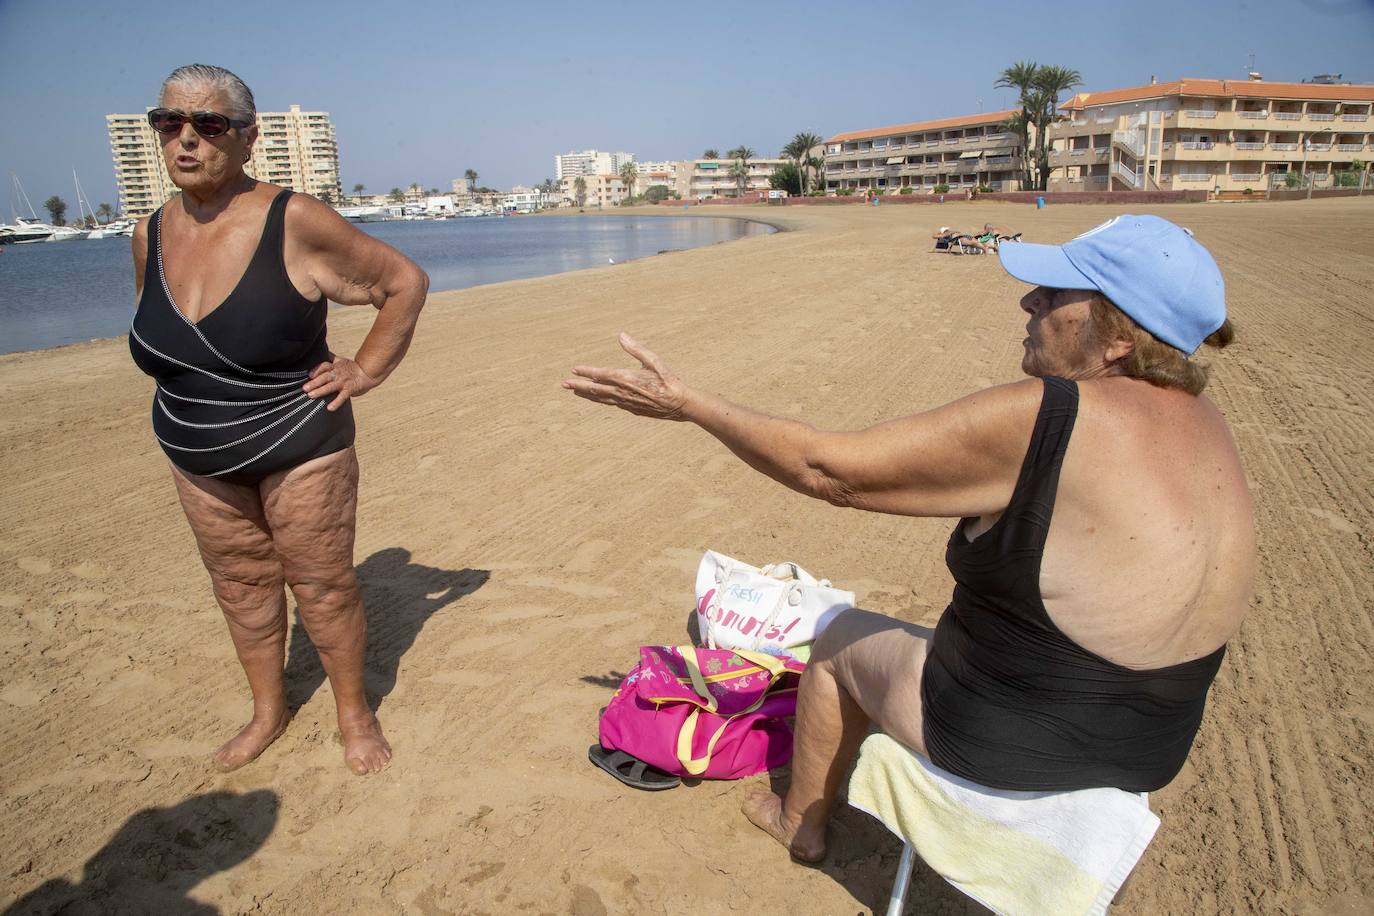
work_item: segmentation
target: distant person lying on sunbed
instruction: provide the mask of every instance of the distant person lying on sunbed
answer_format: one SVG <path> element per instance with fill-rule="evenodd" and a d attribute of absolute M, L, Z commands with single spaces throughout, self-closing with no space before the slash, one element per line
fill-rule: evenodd
<path fill-rule="evenodd" d="M 984 241 L 984 236 L 977 235 L 948 227 L 941 227 L 932 237 L 935 241 L 934 251 L 950 251 L 961 252 L 968 249 L 976 249 L 983 253 L 995 249 L 996 234 L 989 236 Z"/>

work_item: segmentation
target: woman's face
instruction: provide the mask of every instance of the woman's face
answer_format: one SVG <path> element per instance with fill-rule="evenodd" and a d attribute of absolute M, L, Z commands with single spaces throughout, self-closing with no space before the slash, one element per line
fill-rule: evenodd
<path fill-rule="evenodd" d="M 257 135 L 257 127 L 231 128 L 223 135 L 211 138 L 201 137 L 188 121 L 182 127 L 179 133 L 159 134 L 166 168 L 174 184 L 184 191 L 199 194 L 212 192 L 241 177 Z M 226 95 L 203 84 L 174 84 L 165 89 L 161 102 L 161 106 L 187 114 L 197 111 L 214 111 L 233 118 L 241 117 L 240 113 L 234 112 Z"/>
<path fill-rule="evenodd" d="M 1054 376 L 1071 379 L 1089 378 L 1103 373 L 1108 367 L 1105 347 L 1097 340 L 1091 317 L 1090 304 L 1095 293 L 1088 290 L 1064 290 L 1037 286 L 1020 300 L 1020 306 L 1031 316 L 1027 323 L 1022 368 L 1026 374 L 1036 377 Z"/>

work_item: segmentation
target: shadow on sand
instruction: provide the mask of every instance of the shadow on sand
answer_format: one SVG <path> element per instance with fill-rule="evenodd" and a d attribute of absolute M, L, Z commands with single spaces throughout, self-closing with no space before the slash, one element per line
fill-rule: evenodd
<path fill-rule="evenodd" d="M 190 898 L 187 893 L 210 876 L 244 862 L 264 844 L 276 825 L 280 803 L 273 791 L 259 790 L 242 794 L 220 791 L 194 796 L 168 808 L 147 808 L 131 816 L 99 851 L 86 862 L 80 882 L 75 884 L 61 878 L 50 880 L 15 901 L 4 912 L 5 916 L 24 914 L 217 914 L 218 909 Z"/>
<path fill-rule="evenodd" d="M 370 703 L 375 712 L 395 686 L 401 657 L 410 649 L 431 615 L 481 587 L 490 579 L 490 571 L 477 569 L 446 570 L 412 563 L 410 551 L 394 546 L 378 551 L 356 567 L 368 626 L 368 646 L 365 679 Z M 297 609 L 291 630 L 285 676 L 289 707 L 293 713 L 304 705 L 326 679 L 317 651 L 306 633 Z"/>

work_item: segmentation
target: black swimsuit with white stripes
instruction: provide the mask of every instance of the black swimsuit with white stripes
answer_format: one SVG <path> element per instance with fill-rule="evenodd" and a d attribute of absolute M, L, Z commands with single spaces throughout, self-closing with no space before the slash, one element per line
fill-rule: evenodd
<path fill-rule="evenodd" d="M 162 210 L 149 221 L 150 268 L 128 338 L 134 362 L 157 382 L 152 411 L 153 431 L 172 463 L 189 473 L 253 485 L 270 474 L 352 446 L 355 429 L 350 403 L 346 402 L 334 413 L 324 409 L 330 398 L 309 399 L 301 388 L 311 369 L 331 356 L 326 340 L 327 299 L 306 300 L 289 281 L 283 257 L 284 213 L 291 191 L 283 191 L 271 202 L 259 245 L 237 286 L 220 305 L 194 324 L 177 308 L 162 267 Z"/>

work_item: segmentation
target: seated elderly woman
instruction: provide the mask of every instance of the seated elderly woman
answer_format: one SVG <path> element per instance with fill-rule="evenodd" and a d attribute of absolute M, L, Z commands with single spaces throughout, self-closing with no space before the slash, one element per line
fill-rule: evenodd
<path fill-rule="evenodd" d="M 289 717 L 283 671 L 287 629 L 285 586 L 289 586 L 332 686 L 346 765 L 359 775 L 381 770 L 392 751 L 364 694 L 363 676 L 366 627 L 353 561 L 358 468 L 351 400 L 378 386 L 396 369 L 409 345 L 427 289 L 426 274 L 400 253 L 354 228 L 321 201 L 256 180 L 243 171 L 258 136 L 252 92 L 237 76 L 217 66 L 191 65 L 172 72 L 147 120 L 159 136 L 168 174 L 181 192 L 134 229 L 133 254 L 138 305 L 128 340 L 134 360 L 155 382 L 152 429 L 170 462 L 173 480 L 253 695 L 252 719 L 213 755 L 219 768 L 230 771 L 256 758 L 284 731 Z M 354 358 L 333 354 L 325 338 L 328 302 L 372 305 L 379 311 Z"/>
<path fill-rule="evenodd" d="M 1202 393 L 1208 374 L 1189 357 L 1204 342 L 1221 347 L 1231 339 L 1221 274 L 1207 251 L 1184 230 L 1158 217 L 1126 215 L 1061 246 L 1021 244 L 1001 250 L 1005 270 L 1035 287 L 1019 301 L 1028 318 L 1021 368 L 1031 379 L 991 388 L 939 408 L 856 432 L 828 432 L 740 407 L 684 383 L 654 354 L 625 336 L 620 342 L 642 369 L 577 367 L 564 385 L 580 396 L 646 416 L 694 422 L 757 470 L 805 494 L 842 506 L 887 513 L 958 518 L 945 552 L 956 590 L 934 631 L 858 609 L 840 614 L 817 641 L 800 688 L 792 778 L 785 797 L 757 790 L 744 803 L 745 814 L 802 860 L 820 860 L 832 802 L 870 722 L 946 770 L 987 787 L 1021 790 L 1067 790 L 1099 786 L 1150 792 L 1168 783 L 1181 769 L 1200 724 L 1207 691 L 1248 605 L 1255 555 L 1252 507 L 1239 457 L 1222 415 Z"/>

